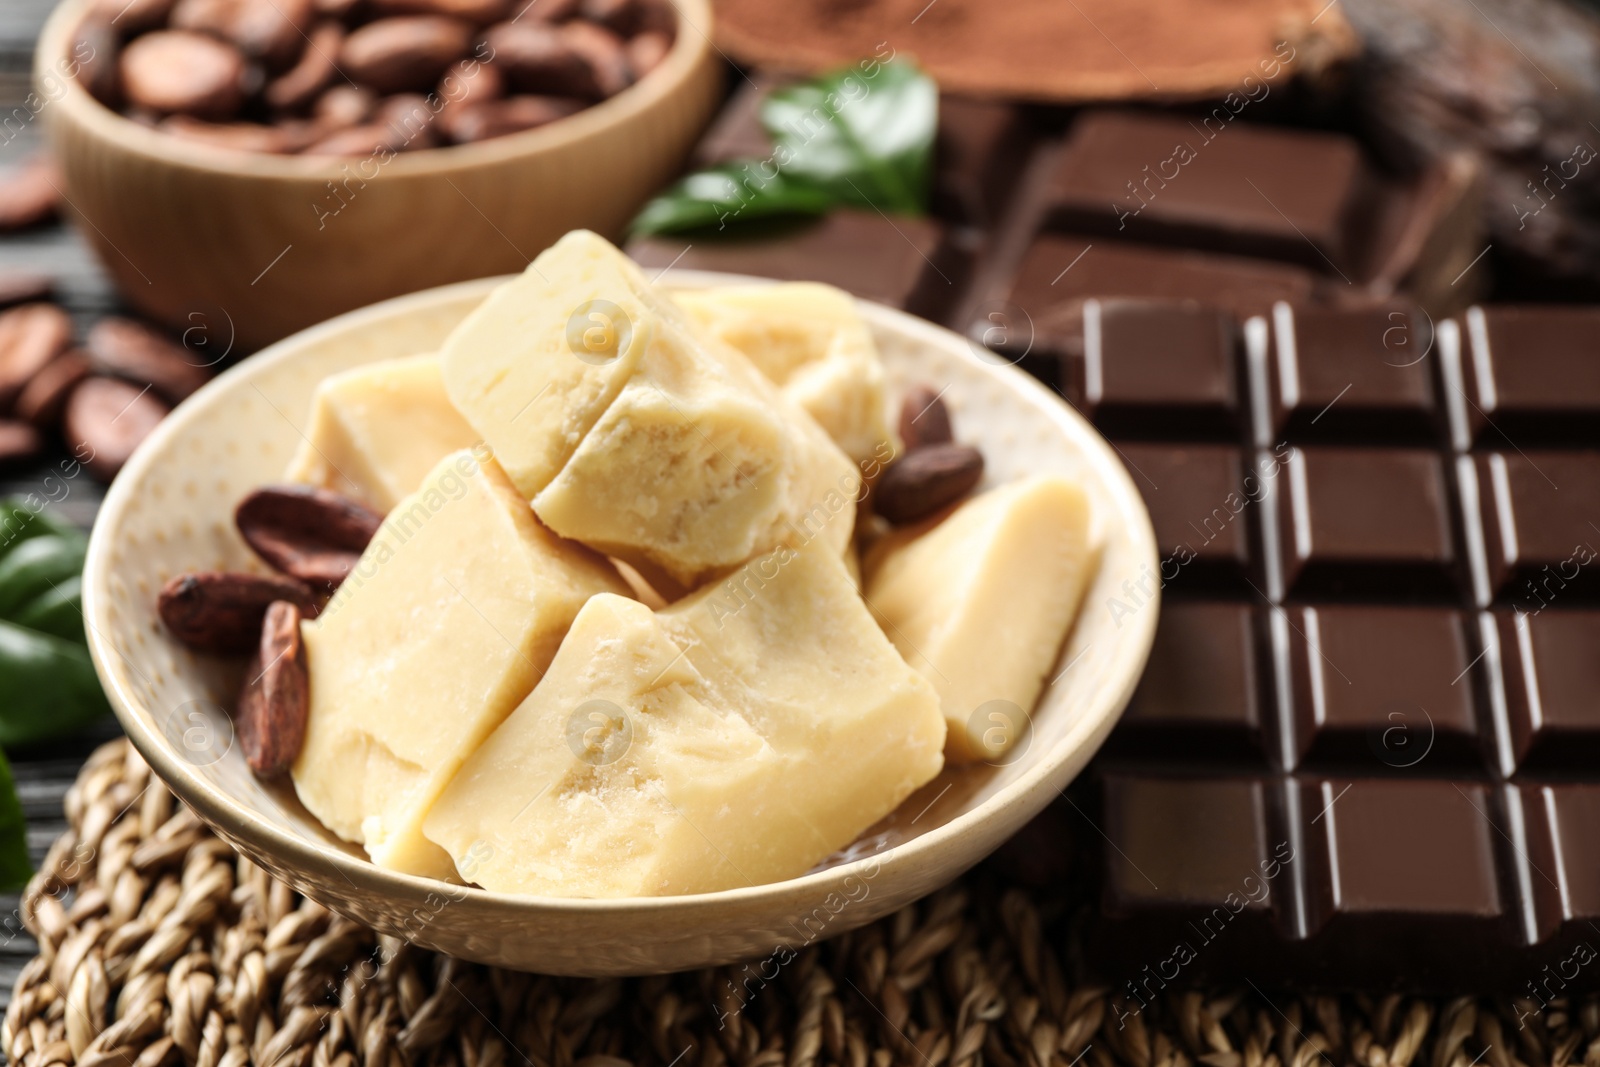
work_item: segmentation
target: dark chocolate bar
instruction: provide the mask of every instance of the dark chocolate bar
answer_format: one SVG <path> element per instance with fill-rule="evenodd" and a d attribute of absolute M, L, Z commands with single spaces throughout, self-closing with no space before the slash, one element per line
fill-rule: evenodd
<path fill-rule="evenodd" d="M 1419 312 L 1403 305 L 1363 310 L 1285 308 L 1247 325 L 1243 444 L 1169 437 L 1163 406 L 1131 407 L 1112 438 L 1149 504 L 1163 555 L 1163 609 L 1149 665 L 1122 721 L 1092 766 L 1081 807 L 1105 836 L 1084 836 L 1100 852 L 1098 920 L 1090 926 L 1090 965 L 1114 989 L 1113 1013 L 1136 1014 L 1167 985 L 1245 979 L 1300 987 L 1513 993 L 1536 1015 L 1556 996 L 1599 989 L 1600 916 L 1600 584 L 1600 396 L 1585 405 L 1582 373 L 1571 401 L 1500 361 L 1527 351 L 1545 369 L 1592 362 L 1587 310 L 1484 307 L 1438 327 L 1463 339 L 1491 324 L 1487 370 L 1509 386 L 1499 410 L 1572 416 L 1521 446 L 1473 424 L 1448 391 L 1476 384 L 1453 374 Z M 1214 364 L 1201 350 L 1185 345 L 1195 365 L 1173 376 L 1202 375 Z"/>

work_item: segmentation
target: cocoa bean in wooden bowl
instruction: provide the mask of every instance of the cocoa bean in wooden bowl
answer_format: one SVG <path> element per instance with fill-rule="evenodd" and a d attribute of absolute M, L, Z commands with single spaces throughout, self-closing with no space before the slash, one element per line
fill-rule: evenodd
<path fill-rule="evenodd" d="M 51 109 L 49 128 L 71 204 L 95 225 L 82 228 L 129 304 L 181 332 L 204 322 L 248 350 L 350 309 L 414 290 L 523 268 L 530 258 L 571 228 L 618 234 L 644 201 L 672 176 L 717 104 L 722 76 L 709 40 L 710 0 L 627 0 L 599 5 L 530 0 L 168 0 L 117 17 L 127 0 L 66 0 L 54 11 L 37 49 L 34 78 Z"/>

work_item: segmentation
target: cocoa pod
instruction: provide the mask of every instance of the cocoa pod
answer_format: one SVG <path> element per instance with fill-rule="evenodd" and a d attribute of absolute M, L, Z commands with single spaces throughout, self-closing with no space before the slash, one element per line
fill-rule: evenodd
<path fill-rule="evenodd" d="M 261 558 L 281 572 L 310 583 L 315 587 L 333 591 L 352 569 L 384 518 L 361 503 L 327 490 L 298 484 L 261 487 L 250 494 L 236 507 L 235 522 L 242 537 Z"/>
<path fill-rule="evenodd" d="M 146 324 L 126 318 L 110 317 L 97 322 L 90 330 L 86 339 L 86 348 L 96 371 L 151 386 L 173 404 L 182 401 L 210 380 L 211 370 L 198 364 L 188 349 Z"/>
<path fill-rule="evenodd" d="M 27 423 L 0 418 L 0 465 L 8 465 L 32 458 L 41 450 L 43 442 L 37 430 Z"/>
<path fill-rule="evenodd" d="M 572 114 L 586 106 L 583 101 L 567 98 L 522 95 L 503 99 L 468 103 L 440 115 L 440 120 L 447 138 L 453 143 L 469 143 L 536 128 Z"/>
<path fill-rule="evenodd" d="M 26 303 L 48 300 L 54 294 L 55 280 L 51 275 L 36 271 L 17 269 L 0 269 L 0 309 Z"/>
<path fill-rule="evenodd" d="M 38 156 L 0 175 L 0 231 L 20 230 L 50 221 L 57 217 L 61 200 L 59 188 L 61 180 L 55 165 L 46 157 Z"/>
<path fill-rule="evenodd" d="M 430 90 L 449 66 L 468 52 L 473 36 L 472 24 L 464 21 L 436 16 L 402 16 L 376 20 L 354 31 L 346 39 L 340 54 L 340 67 L 354 80 L 382 93 Z"/>
<path fill-rule="evenodd" d="M 123 51 L 119 62 L 123 89 L 130 103 L 158 114 L 183 114 L 211 120 L 224 120 L 237 114 L 245 99 L 246 63 L 238 48 L 200 33 L 183 30 L 155 31 L 134 39 Z"/>
<path fill-rule="evenodd" d="M 871 493 L 875 512 L 892 524 L 901 525 L 925 518 L 966 495 L 981 479 L 984 466 L 982 454 L 973 447 L 954 444 L 934 444 L 910 451 L 887 467 Z"/>
<path fill-rule="evenodd" d="M 942 399 L 941 392 L 924 385 L 911 387 L 902 400 L 898 428 L 905 450 L 909 452 L 928 445 L 950 443 L 954 438 L 949 411 Z"/>
<path fill-rule="evenodd" d="M 0 313 L 0 413 L 9 410 L 18 395 L 30 380 L 69 346 L 72 338 L 72 323 L 65 311 L 53 304 L 34 302 Z"/>
<path fill-rule="evenodd" d="M 30 379 L 18 395 L 13 406 L 13 414 L 37 428 L 53 427 L 61 417 L 67 398 L 76 386 L 91 374 L 91 364 L 86 354 L 78 350 L 70 350 L 49 362 Z"/>
<path fill-rule="evenodd" d="M 248 766 L 260 778 L 273 778 L 287 771 L 297 757 L 303 745 L 309 709 L 309 682 L 305 652 L 301 637 L 301 613 L 294 603 L 276 600 L 266 610 L 260 631 L 258 648 L 247 670 L 235 714 L 235 730 Z"/>
<path fill-rule="evenodd" d="M 298 62 L 286 72 L 269 82 L 263 93 L 268 106 L 283 111 L 299 111 L 309 105 L 334 78 L 337 72 L 337 60 L 345 38 L 344 28 L 338 23 L 329 21 L 318 24 L 311 32 Z"/>
<path fill-rule="evenodd" d="M 63 415 L 63 435 L 74 456 L 84 464 L 96 478 L 107 483 L 114 478 L 139 445 L 170 411 L 147 387 L 142 388 L 117 379 L 95 376 L 82 380 L 68 396 Z"/>
<path fill-rule="evenodd" d="M 159 592 L 157 606 L 160 618 L 175 638 L 191 649 L 214 654 L 247 654 L 259 645 L 266 610 L 274 601 L 287 601 L 296 605 L 307 619 L 317 615 L 317 601 L 309 585 L 291 577 L 233 572 L 198 572 L 180 575 L 168 581 Z"/>
<path fill-rule="evenodd" d="M 295 63 L 304 49 L 308 30 L 316 14 L 312 0 L 177 0 L 170 17 L 170 26 L 175 29 L 206 33 L 233 44 L 246 56 L 260 60 L 273 70 L 286 69 Z"/>

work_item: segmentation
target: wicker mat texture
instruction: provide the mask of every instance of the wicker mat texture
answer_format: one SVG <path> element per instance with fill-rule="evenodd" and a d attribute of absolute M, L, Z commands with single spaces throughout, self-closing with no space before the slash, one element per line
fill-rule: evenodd
<path fill-rule="evenodd" d="M 371 932 L 302 898 L 235 853 L 176 801 L 124 739 L 97 749 L 66 798 L 69 832 L 57 841 L 23 897 L 23 918 L 42 948 L 20 975 L 3 1028 L 3 1049 L 12 1065 L 102 1067 L 628 1067 L 1117 1067 L 1477 1067 L 1600 1066 L 1600 999 L 1552 1003 L 1537 1015 L 1511 1001 L 1304 997 L 1254 989 L 1175 993 L 1135 1014 L 1117 1010 L 1103 989 L 1074 984 L 1073 922 L 1046 903 L 983 872 L 869 927 L 802 950 L 768 983 L 741 966 L 630 981 L 562 979 L 498 970 L 444 957 Z"/>

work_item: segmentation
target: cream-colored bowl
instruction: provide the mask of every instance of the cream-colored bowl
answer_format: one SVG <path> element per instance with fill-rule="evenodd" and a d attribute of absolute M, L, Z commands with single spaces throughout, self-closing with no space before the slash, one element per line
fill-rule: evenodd
<path fill-rule="evenodd" d="M 91 539 L 84 594 L 91 650 L 114 707 L 135 745 L 177 795 L 244 853 L 303 893 L 372 927 L 456 956 L 503 966 L 576 976 L 663 972 L 753 958 L 861 926 L 945 884 L 987 855 L 1047 804 L 1081 770 L 1112 728 L 1140 676 L 1155 631 L 1156 604 L 1114 618 L 1107 600 L 1156 573 L 1157 555 L 1150 522 L 1138 492 L 1111 448 L 1083 419 L 1024 373 L 982 355 L 952 332 L 881 306 L 862 304 L 896 390 L 920 381 L 945 390 L 961 436 L 983 449 L 991 486 L 1043 470 L 1067 474 L 1087 488 L 1103 553 L 1099 569 L 1017 754 L 1003 765 L 948 770 L 822 868 L 788 881 L 703 895 L 590 901 L 501 895 L 381 870 L 324 830 L 297 802 L 291 787 L 262 785 L 247 770 L 224 710 L 236 691 L 240 667 L 190 653 L 168 637 L 155 617 L 156 592 L 170 576 L 193 569 L 260 569 L 232 526 L 234 504 L 253 487 L 278 479 L 303 435 L 312 388 L 326 375 L 368 362 L 433 349 L 496 282 L 487 279 L 413 294 L 345 315 L 285 340 L 219 377 L 178 408 L 143 445 L 109 490 Z M 673 272 L 674 285 L 696 287 L 724 283 L 728 276 Z"/>
<path fill-rule="evenodd" d="M 616 239 L 640 206 L 675 174 L 715 108 L 722 88 L 722 62 L 711 46 L 712 18 L 709 0 L 673 0 L 680 28 L 669 55 L 634 86 L 586 110 L 541 128 L 467 145 L 402 153 L 388 159 L 285 156 L 220 150 L 140 125 L 98 103 L 73 77 L 72 37 L 91 0 L 64 0 L 46 23 L 35 57 L 34 85 L 64 179 L 68 209 L 126 301 L 216 354 L 230 341 L 247 351 L 352 309 L 423 288 L 516 271 L 571 228 L 588 228 Z"/>

